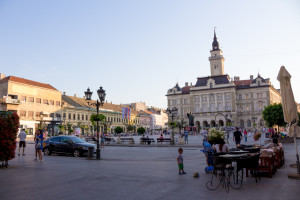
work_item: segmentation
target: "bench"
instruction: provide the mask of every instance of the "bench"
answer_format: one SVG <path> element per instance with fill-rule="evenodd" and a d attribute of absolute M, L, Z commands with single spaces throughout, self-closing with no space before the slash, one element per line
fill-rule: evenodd
<path fill-rule="evenodd" d="M 164 142 L 171 144 L 172 141 L 171 138 L 157 138 L 157 144 L 160 143 L 162 144 Z"/>
<path fill-rule="evenodd" d="M 150 145 L 151 143 L 154 144 L 155 142 L 154 138 L 140 138 L 140 144 L 146 144 Z"/>
<path fill-rule="evenodd" d="M 127 142 L 127 143 L 132 144 L 134 144 L 135 143 L 133 138 L 120 138 L 121 140 L 122 145 L 123 144 Z"/>
<path fill-rule="evenodd" d="M 97 140 L 94 138 L 90 137 L 86 137 L 85 140 L 87 142 L 97 144 Z"/>
<path fill-rule="evenodd" d="M 111 144 L 109 143 L 114 142 L 115 144 L 115 139 L 114 138 L 106 137 L 105 137 L 105 143 L 107 144 Z"/>

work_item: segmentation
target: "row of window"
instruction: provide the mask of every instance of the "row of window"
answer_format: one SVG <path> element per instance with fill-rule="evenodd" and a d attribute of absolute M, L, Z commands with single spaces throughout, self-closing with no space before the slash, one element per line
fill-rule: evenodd
<path fill-rule="evenodd" d="M 21 117 L 26 117 L 26 116 L 30 117 L 34 117 L 34 111 L 29 111 L 21 110 L 20 109 L 19 114 Z M 42 113 L 43 112 L 35 112 L 35 116 L 37 117 L 41 117 Z M 49 116 L 44 114 L 44 115 L 42 116 L 47 117 Z"/>
<path fill-rule="evenodd" d="M 89 116 L 87 115 L 81 114 L 77 114 L 77 117 L 76 114 L 68 113 L 68 119 L 71 120 L 82 120 L 82 121 L 86 120 L 86 121 L 90 120 Z M 113 117 L 106 117 L 106 120 L 104 121 L 111 122 L 109 121 L 116 123 L 114 122 L 120 123 L 120 122 L 124 123 L 129 121 L 128 120 L 124 118 L 123 120 L 123 118 Z M 139 123 L 139 120 L 137 119 L 132 119 L 134 120 L 130 120 L 130 122 Z M 66 113 L 63 113 L 63 118 L 67 119 L 66 118 Z"/>
<path fill-rule="evenodd" d="M 244 120 L 241 120 L 240 122 L 240 126 L 243 127 L 245 127 L 245 123 Z M 251 127 L 252 124 L 250 123 L 252 123 L 251 120 L 247 120 L 247 127 Z M 264 120 L 261 119 L 259 122 L 259 126 L 264 126 Z M 255 121 L 254 122 L 255 124 Z"/>
<path fill-rule="evenodd" d="M 250 99 L 250 94 L 241 94 L 238 96 L 238 100 L 246 99 Z M 263 98 L 264 96 L 262 92 L 258 93 L 253 93 L 254 98 Z"/>
<path fill-rule="evenodd" d="M 61 102 L 60 104 L 60 101 L 57 101 L 45 99 L 38 98 L 34 99 L 34 97 L 28 97 L 28 100 L 26 96 L 21 96 L 21 101 L 23 102 L 27 102 L 34 103 L 36 101 L 37 104 L 41 104 L 41 103 L 49 105 L 53 105 L 55 104 L 56 106 L 60 106 Z"/>

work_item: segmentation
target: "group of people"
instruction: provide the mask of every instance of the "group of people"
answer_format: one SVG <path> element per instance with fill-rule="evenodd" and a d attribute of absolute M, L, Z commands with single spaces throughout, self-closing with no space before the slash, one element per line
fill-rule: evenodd
<path fill-rule="evenodd" d="M 42 155 L 42 151 L 43 147 L 42 142 L 44 139 L 43 132 L 42 130 L 38 130 L 35 135 L 34 141 L 35 143 L 35 156 L 34 161 L 38 161 L 43 162 Z M 25 129 L 22 129 L 18 137 L 19 137 L 20 141 L 19 140 L 18 156 L 20 156 L 21 148 L 22 150 L 22 156 L 23 156 L 27 155 L 25 153 L 26 144 L 27 132 L 26 134 Z"/>

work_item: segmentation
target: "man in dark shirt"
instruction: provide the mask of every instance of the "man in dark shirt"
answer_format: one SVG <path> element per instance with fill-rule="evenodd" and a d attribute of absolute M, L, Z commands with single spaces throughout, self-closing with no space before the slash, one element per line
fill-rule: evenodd
<path fill-rule="evenodd" d="M 236 132 L 235 130 L 233 140 L 234 142 L 235 140 L 236 146 L 239 146 L 242 138 L 242 134 L 239 130 L 237 126 L 236 128 Z"/>
<path fill-rule="evenodd" d="M 278 141 L 279 136 L 279 132 L 278 134 L 276 127 L 274 132 L 273 130 L 272 133 L 271 137 L 272 139 L 276 138 Z"/>

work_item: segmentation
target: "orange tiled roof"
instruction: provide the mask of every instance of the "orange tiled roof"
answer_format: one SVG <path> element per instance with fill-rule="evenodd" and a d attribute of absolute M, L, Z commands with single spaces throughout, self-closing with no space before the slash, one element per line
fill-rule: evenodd
<path fill-rule="evenodd" d="M 105 102 L 102 108 L 111 110 L 119 112 L 123 113 L 122 112 L 122 107 L 129 107 L 127 106 L 114 104 L 107 102 Z M 94 106 L 89 106 L 84 98 L 75 97 L 73 96 L 67 96 L 71 99 L 77 103 L 84 107 L 88 107 L 97 108 Z M 131 114 L 135 114 L 134 115 L 138 114 L 138 111 L 131 109 Z M 90 102 L 95 103 L 97 102 L 93 100 Z"/>
<path fill-rule="evenodd" d="M 5 82 L 12 81 L 25 84 L 30 85 L 31 85 L 35 86 L 49 89 L 55 90 L 59 91 L 58 90 L 49 84 L 42 83 L 26 79 L 13 76 L 10 76 L 6 77 L 0 80 L 0 82 Z"/>
<path fill-rule="evenodd" d="M 149 114 L 155 114 L 149 111 L 145 110 L 144 112 L 145 112 Z"/>

